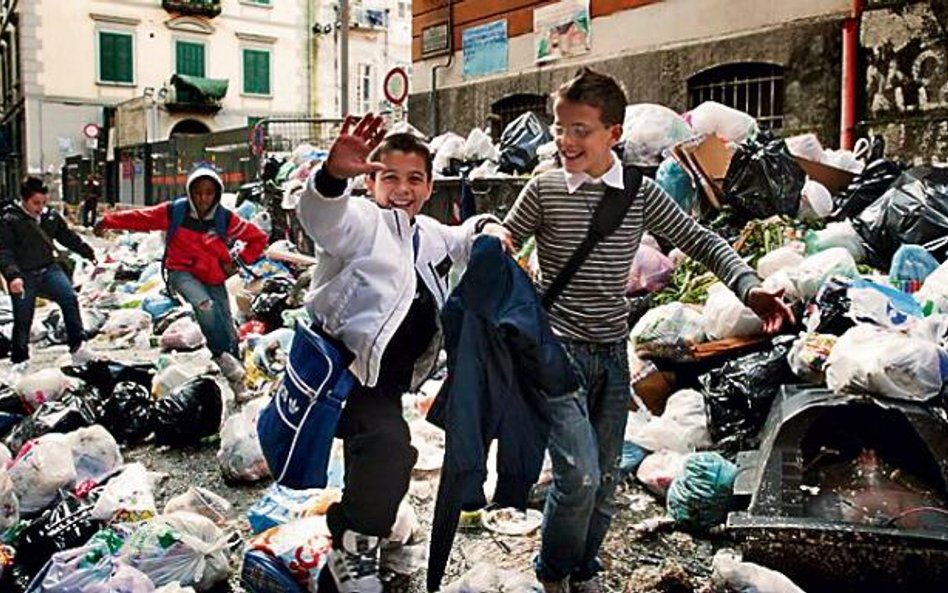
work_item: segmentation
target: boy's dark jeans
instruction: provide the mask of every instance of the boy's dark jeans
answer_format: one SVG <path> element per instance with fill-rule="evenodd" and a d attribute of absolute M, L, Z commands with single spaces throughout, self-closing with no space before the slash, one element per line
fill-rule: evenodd
<path fill-rule="evenodd" d="M 549 399 L 547 407 L 551 417 L 550 450 L 554 480 L 545 505 L 541 549 L 535 563 L 538 580 L 553 582 L 569 577 L 574 581 L 584 581 L 594 577 L 601 568 L 598 553 L 616 512 L 614 499 L 630 395 L 628 358 L 626 341 L 610 343 L 592 343 L 563 340 L 564 345 L 580 379 L 581 386 L 572 393 Z"/>
<path fill-rule="evenodd" d="M 417 459 L 417 450 L 411 445 L 409 428 L 402 415 L 401 393 L 378 388 L 372 389 L 357 385 L 349 395 L 336 433 L 344 442 L 345 486 L 341 502 L 331 506 L 327 513 L 327 521 L 336 546 L 341 545 L 343 533 L 347 530 L 382 538 L 389 537 L 401 501 L 408 490 L 411 471 Z"/>
<path fill-rule="evenodd" d="M 11 363 L 15 364 L 29 360 L 29 338 L 35 310 L 35 302 L 38 295 L 56 302 L 60 306 L 66 330 L 69 350 L 74 351 L 80 347 L 85 338 L 77 296 L 67 275 L 58 264 L 52 264 L 44 268 L 23 273 L 24 291 L 19 295 L 12 295 L 12 303 L 14 322 L 11 344 Z"/>

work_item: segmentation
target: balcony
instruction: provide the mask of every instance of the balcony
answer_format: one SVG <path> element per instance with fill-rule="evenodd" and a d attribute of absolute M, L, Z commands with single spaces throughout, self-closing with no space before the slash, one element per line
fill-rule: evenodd
<path fill-rule="evenodd" d="M 176 74 L 172 76 L 170 93 L 165 100 L 164 106 L 167 111 L 172 113 L 181 112 L 197 113 L 210 115 L 218 112 L 222 107 L 222 100 L 226 94 L 229 82 L 227 79 L 214 79 Z"/>
<path fill-rule="evenodd" d="M 200 16 L 208 18 L 213 18 L 217 16 L 221 13 L 221 0 L 162 0 L 162 7 L 168 12 L 184 15 Z"/>

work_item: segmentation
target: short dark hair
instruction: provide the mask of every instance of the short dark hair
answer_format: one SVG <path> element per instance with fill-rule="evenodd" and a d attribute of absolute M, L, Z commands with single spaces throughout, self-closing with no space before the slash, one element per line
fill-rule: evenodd
<path fill-rule="evenodd" d="M 424 159 L 427 178 L 431 182 L 433 173 L 433 156 L 427 144 L 420 138 L 412 133 L 404 132 L 390 134 L 385 137 L 369 156 L 369 162 L 380 162 L 385 154 L 396 151 L 411 154 L 416 154 L 420 156 Z"/>
<path fill-rule="evenodd" d="M 41 178 L 34 176 L 27 176 L 24 179 L 20 187 L 20 194 L 21 200 L 25 200 L 37 193 L 48 194 L 48 189 Z"/>
<path fill-rule="evenodd" d="M 585 66 L 578 71 L 574 77 L 559 87 L 553 94 L 553 100 L 561 99 L 576 103 L 585 104 L 600 109 L 602 122 L 608 126 L 623 123 L 625 111 L 628 102 L 626 94 L 620 82 L 611 76 L 597 72 Z"/>

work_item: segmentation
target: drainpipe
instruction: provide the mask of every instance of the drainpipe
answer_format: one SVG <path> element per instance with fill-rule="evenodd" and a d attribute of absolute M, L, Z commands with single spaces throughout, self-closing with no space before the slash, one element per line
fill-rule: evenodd
<path fill-rule="evenodd" d="M 864 0 L 852 0 L 852 8 L 850 16 L 844 21 L 843 28 L 841 111 L 840 149 L 851 150 L 854 145 L 858 73 L 857 69 L 858 51 L 861 18 L 864 6 Z"/>
<path fill-rule="evenodd" d="M 438 135 L 439 121 L 439 110 L 437 96 L 437 70 L 444 68 L 450 68 L 453 63 L 454 48 L 453 47 L 453 10 L 454 0 L 449 0 L 448 7 L 448 43 L 449 57 L 445 63 L 436 65 L 432 68 L 431 75 L 430 107 L 431 113 L 431 126 L 430 137 L 434 138 Z"/>

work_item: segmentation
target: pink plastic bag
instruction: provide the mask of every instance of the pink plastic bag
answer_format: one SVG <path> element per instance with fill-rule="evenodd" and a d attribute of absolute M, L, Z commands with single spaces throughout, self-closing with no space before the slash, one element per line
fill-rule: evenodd
<path fill-rule="evenodd" d="M 674 262 L 660 251 L 647 244 L 643 243 L 639 247 L 631 266 L 626 288 L 626 293 L 630 295 L 645 292 L 654 292 L 662 289 L 667 285 L 675 266 Z"/>

